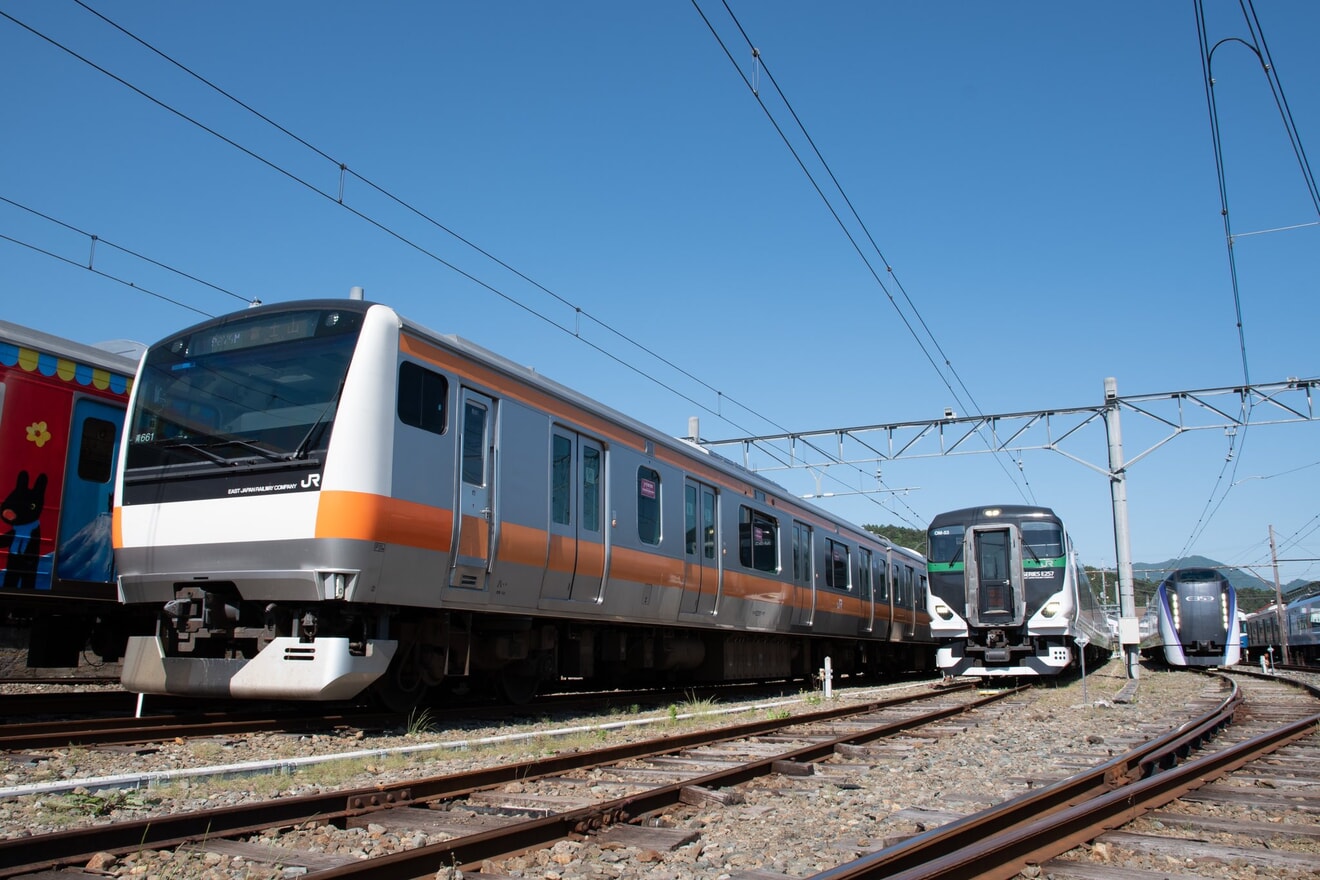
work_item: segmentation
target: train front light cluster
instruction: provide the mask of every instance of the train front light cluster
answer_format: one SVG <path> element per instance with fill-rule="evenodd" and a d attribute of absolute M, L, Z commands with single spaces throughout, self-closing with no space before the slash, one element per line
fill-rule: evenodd
<path fill-rule="evenodd" d="M 1175 630 L 1181 630 L 1179 601 L 1177 593 L 1169 592 L 1169 604 L 1173 625 Z"/>
<path fill-rule="evenodd" d="M 1041 612 L 1042 615 L 1047 618 L 1053 618 L 1059 613 L 1061 606 L 1059 601 L 1055 600 L 1051 600 L 1044 606 Z"/>
<path fill-rule="evenodd" d="M 936 600 L 933 610 L 936 615 L 943 620 L 947 621 L 952 619 L 954 615 L 954 611 L 943 601 Z"/>

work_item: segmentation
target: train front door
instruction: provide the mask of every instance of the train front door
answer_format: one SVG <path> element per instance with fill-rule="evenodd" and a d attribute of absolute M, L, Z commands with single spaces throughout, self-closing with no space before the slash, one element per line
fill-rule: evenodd
<path fill-rule="evenodd" d="M 972 623 L 976 625 L 1015 625 L 1021 623 L 1023 604 L 1020 578 L 1014 578 L 1014 571 L 1020 571 L 1021 548 L 1016 530 L 1000 526 L 988 528 L 974 527 L 967 532 L 966 539 L 972 543 L 967 576 L 970 592 L 968 603 L 974 615 Z"/>
<path fill-rule="evenodd" d="M 494 443 L 494 400 L 469 389 L 463 388 L 460 399 L 459 474 L 454 535 L 454 560 L 450 578 L 450 587 L 485 590 L 491 553 L 498 536 L 498 517 L 494 507 L 495 492 Z"/>
<path fill-rule="evenodd" d="M 719 553 L 720 537 L 718 530 L 718 493 L 714 487 L 689 479 L 684 486 L 685 528 L 685 576 L 684 591 L 680 609 L 681 613 L 711 615 L 716 613 L 720 596 L 722 567 Z"/>
<path fill-rule="evenodd" d="M 555 426 L 551 438 L 550 503 L 547 558 L 541 595 L 543 601 L 555 601 L 600 602 L 608 566 L 608 545 L 604 506 L 606 494 L 605 448 L 599 441 L 563 427 Z"/>

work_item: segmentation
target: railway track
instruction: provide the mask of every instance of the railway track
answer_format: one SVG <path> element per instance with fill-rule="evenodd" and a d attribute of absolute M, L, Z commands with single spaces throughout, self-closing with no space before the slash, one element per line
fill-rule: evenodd
<path fill-rule="evenodd" d="M 855 747 L 996 703 L 1016 691 L 979 695 L 967 685 L 850 706 L 696 732 L 451 775 L 314 796 L 282 798 L 232 808 L 162 816 L 0 842 L 0 878 L 88 863 L 100 853 L 129 853 L 149 848 L 242 855 L 247 861 L 306 868 L 320 877 L 434 877 L 438 865 L 472 864 L 585 833 L 663 834 L 664 829 L 642 829 L 625 824 L 640 815 L 655 813 L 692 798 L 719 800 L 736 797 L 734 786 L 766 774 L 800 772 L 841 749 Z M 298 848 L 299 833 L 311 824 L 345 827 L 409 827 L 421 835 L 441 833 L 454 839 L 360 862 Z M 241 839 L 261 833 L 261 844 Z"/>
<path fill-rule="evenodd" d="M 184 877 L 186 858 L 241 859 L 249 877 L 276 877 L 286 868 L 318 878 L 433 878 L 451 870 L 524 873 L 521 864 L 556 868 L 620 849 L 666 861 L 715 839 L 714 822 L 747 822 L 767 797 L 831 797 L 830 793 L 859 788 L 869 767 L 899 774 L 906 742 L 944 740 L 956 755 L 963 728 L 980 723 L 980 731 L 1031 720 L 1017 701 L 965 691 L 929 694 L 923 712 L 890 700 L 828 711 L 586 752 L 311 797 L 287 797 L 213 812 L 173 815 L 0 844 L 0 878 L 65 864 L 88 864 L 98 851 L 170 850 Z M 818 877 L 971 878 L 1051 877 L 1060 880 L 1128 880 L 1242 876 L 1229 868 L 1256 864 L 1257 876 L 1308 878 L 1320 869 L 1315 783 L 1317 701 L 1277 679 L 1233 675 L 1232 686 L 1206 676 L 1206 692 L 1186 706 L 1196 719 L 1162 726 L 1163 734 L 1108 759 L 1061 751 L 1042 778 L 1022 780 L 1029 793 L 968 816 L 921 808 L 906 811 L 927 830 L 907 839 L 874 839 L 859 860 L 840 853 Z M 405 851 L 336 852 L 335 840 L 356 833 L 360 840 L 404 840 Z M 1110 735 L 1086 739 L 1101 756 L 1127 740 Z M 741 880 L 774 876 L 769 871 L 723 872 Z"/>
<path fill-rule="evenodd" d="M 0 754 L 77 746 L 146 744 L 166 740 L 231 736 L 244 733 L 326 731 L 347 729 L 383 730 L 408 726 L 409 718 L 361 704 L 346 703 L 282 706 L 237 701 L 220 707 L 194 699 L 151 696 L 148 704 L 151 710 L 143 715 L 121 713 L 135 712 L 137 695 L 122 690 L 0 694 Z M 613 706 L 666 706 L 685 699 L 745 699 L 784 694 L 783 688 L 760 684 L 700 688 L 584 693 L 567 692 L 542 697 L 524 707 L 482 701 L 462 702 L 427 710 L 426 717 L 430 724 L 444 725 L 476 719 L 505 720 L 522 715 L 606 711 Z"/>
<path fill-rule="evenodd" d="M 988 880 L 1026 875 L 1068 880 L 1134 880 L 1184 877 L 1169 872 L 1169 866 L 1246 864 L 1272 877 L 1313 877 L 1320 873 L 1320 831 L 1314 821 L 1320 810 L 1315 761 L 1320 755 L 1320 694 L 1311 686 L 1298 686 L 1274 677 L 1235 673 L 1233 692 L 1220 706 L 1191 723 L 1125 755 L 1035 792 L 973 815 L 957 818 L 909 841 L 817 875 L 817 880 Z M 1258 810 L 1285 820 L 1264 823 L 1252 818 Z M 1231 843 L 1211 843 L 1206 837 L 1231 834 Z"/>

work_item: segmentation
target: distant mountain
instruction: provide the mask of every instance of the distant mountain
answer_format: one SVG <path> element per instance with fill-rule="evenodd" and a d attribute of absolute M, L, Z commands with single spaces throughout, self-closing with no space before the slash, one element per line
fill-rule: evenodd
<path fill-rule="evenodd" d="M 1250 571 L 1226 566 L 1218 561 L 1202 556 L 1192 556 L 1177 560 L 1172 559 L 1157 563 L 1133 563 L 1135 579 L 1145 579 L 1158 583 L 1165 576 L 1176 568 L 1206 567 L 1222 570 L 1236 589 L 1273 591 L 1272 575 L 1268 567 L 1262 568 L 1259 577 Z M 1286 595 L 1293 590 L 1310 583 L 1306 580 L 1296 579 L 1288 583 L 1280 585 L 1282 592 Z"/>

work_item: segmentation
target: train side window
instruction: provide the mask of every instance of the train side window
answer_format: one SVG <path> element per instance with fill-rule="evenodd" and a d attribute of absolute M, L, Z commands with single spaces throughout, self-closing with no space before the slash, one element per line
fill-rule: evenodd
<path fill-rule="evenodd" d="M 845 591 L 850 589 L 849 574 L 850 565 L 849 560 L 849 549 L 846 545 L 831 539 L 826 539 L 826 586 Z"/>
<path fill-rule="evenodd" d="M 80 442 L 77 469 L 78 477 L 86 482 L 107 483 L 111 480 L 115 441 L 118 433 L 113 423 L 105 420 L 90 417 L 84 420 Z"/>
<path fill-rule="evenodd" d="M 400 419 L 403 423 L 437 434 L 444 434 L 446 429 L 447 381 L 445 376 L 405 360 L 399 367 L 397 412 Z"/>
<path fill-rule="evenodd" d="M 470 400 L 465 402 L 462 445 L 462 481 L 470 485 L 481 486 L 486 485 L 486 439 L 487 411 L 485 407 L 476 402 Z"/>
<path fill-rule="evenodd" d="M 567 525 L 571 522 L 572 468 L 572 443 L 570 439 L 558 434 L 553 435 L 551 491 L 552 522 Z"/>
<path fill-rule="evenodd" d="M 792 555 L 793 559 L 793 577 L 795 582 L 808 585 L 812 582 L 811 563 L 811 552 L 812 534 L 810 525 L 794 521 L 793 526 Z"/>
<path fill-rule="evenodd" d="M 703 542 L 703 555 L 706 560 L 714 560 L 716 556 L 716 498 L 714 490 L 708 487 L 702 487 L 701 498 L 701 507 Z"/>
<path fill-rule="evenodd" d="M 660 498 L 660 474 L 654 469 L 643 466 L 638 468 L 638 494 L 637 499 L 638 521 L 638 534 L 641 541 L 646 544 L 659 545 L 661 540 Z"/>
<path fill-rule="evenodd" d="M 600 531 L 601 487 L 601 450 L 591 446 L 583 446 L 582 479 L 583 492 L 581 516 L 582 528 L 594 532 Z"/>
<path fill-rule="evenodd" d="M 685 487 L 685 552 L 689 555 L 696 555 L 698 543 L 698 492 L 696 486 L 690 484 Z"/>
<path fill-rule="evenodd" d="M 776 520 L 742 505 L 739 515 L 739 533 L 740 561 L 744 567 L 767 572 L 778 572 L 778 526 Z"/>
<path fill-rule="evenodd" d="M 860 597 L 864 600 L 870 600 L 871 594 L 873 557 L 871 550 L 867 548 L 859 548 L 859 556 L 856 581 L 858 586 Z"/>

